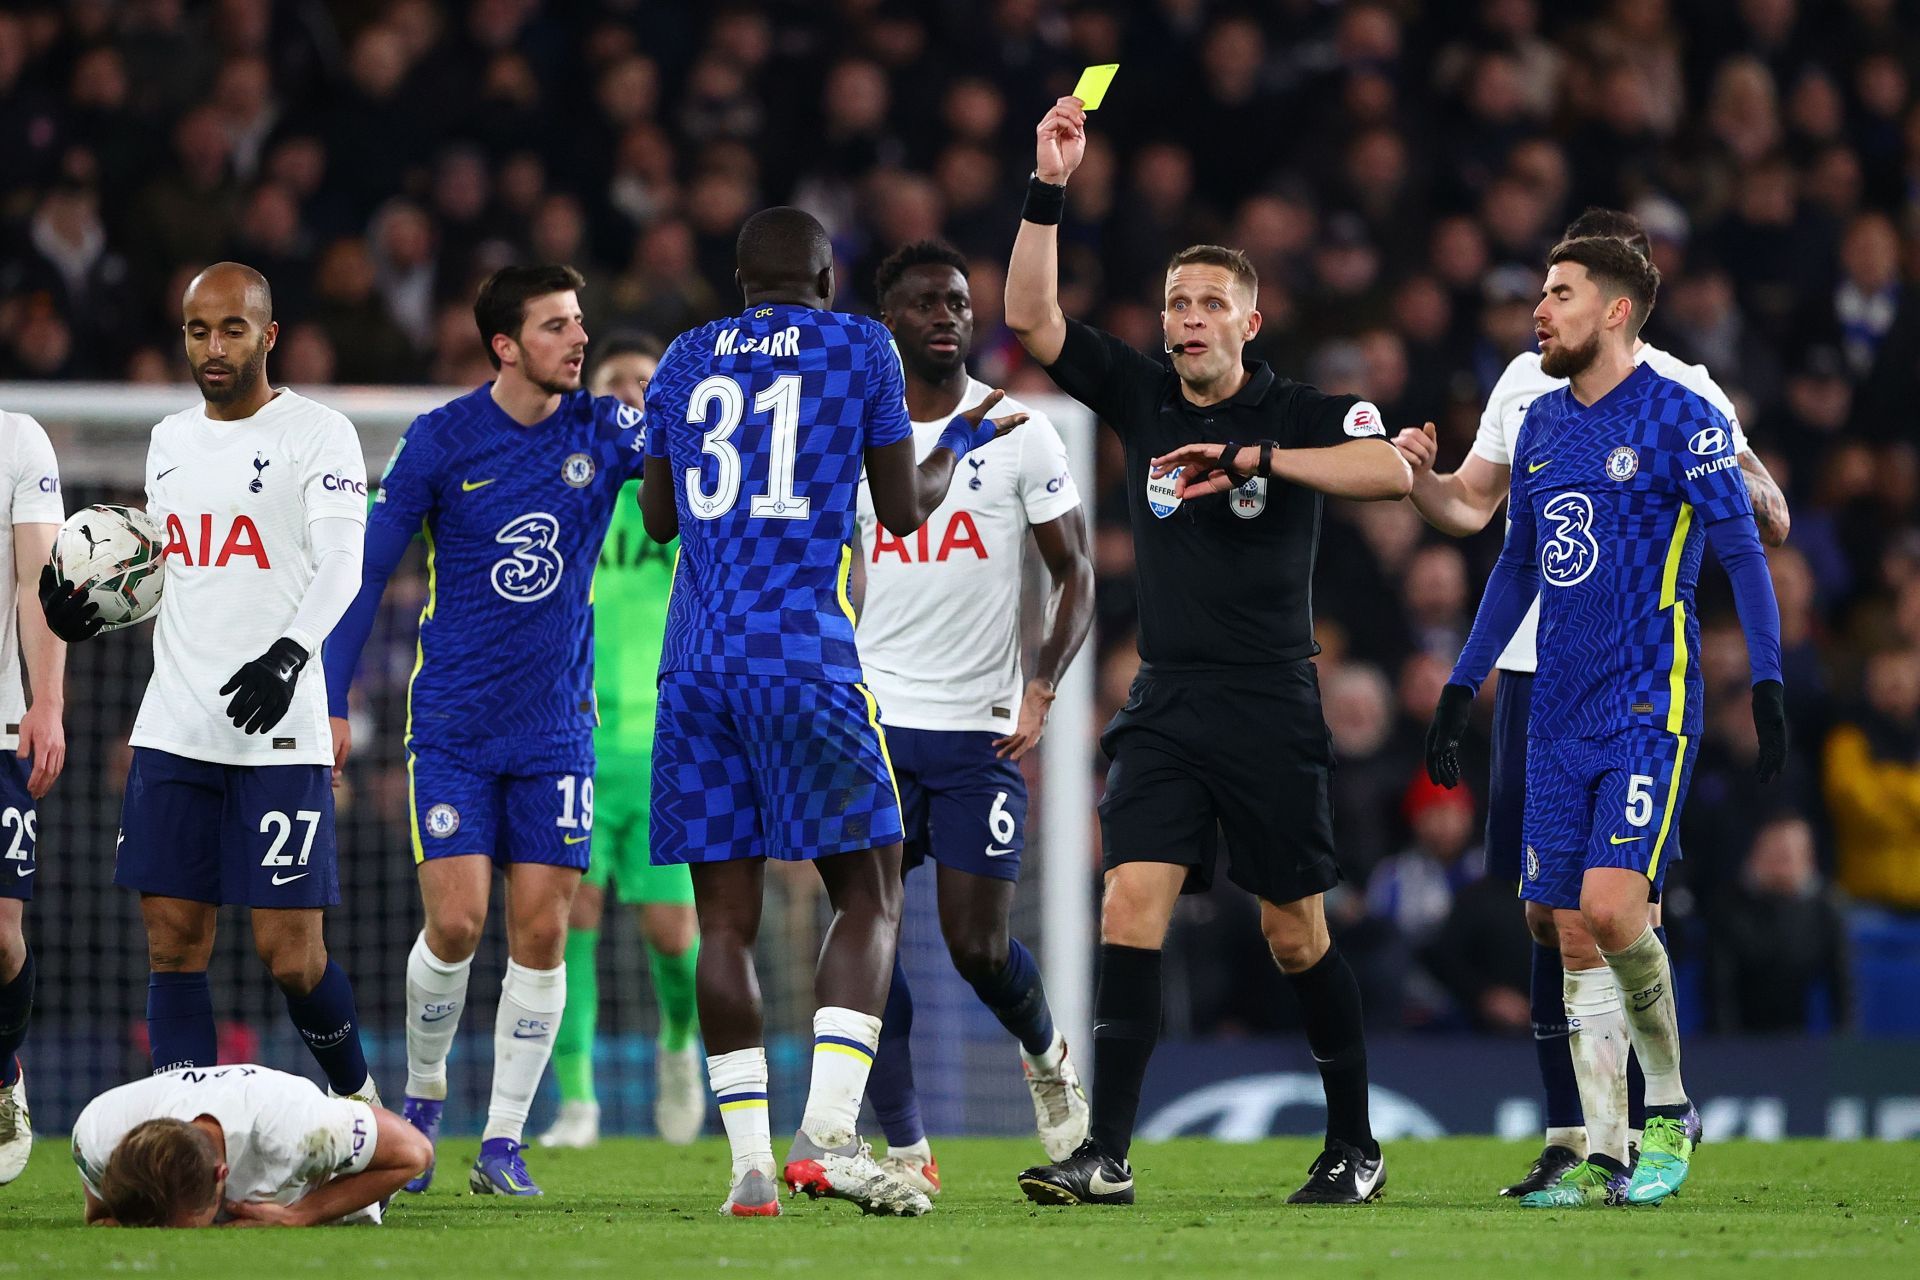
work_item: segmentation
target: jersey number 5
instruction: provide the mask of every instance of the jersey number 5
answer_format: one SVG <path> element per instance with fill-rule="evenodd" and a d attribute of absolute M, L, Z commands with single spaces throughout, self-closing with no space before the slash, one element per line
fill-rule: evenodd
<path fill-rule="evenodd" d="M 725 515 L 736 505 L 742 480 L 741 457 L 731 439 L 745 415 L 745 392 L 738 381 L 726 375 L 714 375 L 698 383 L 689 396 L 687 421 L 708 426 L 701 437 L 701 451 L 715 460 L 715 483 L 711 492 L 703 486 L 703 467 L 688 467 L 684 474 L 689 503 L 696 517 L 709 521 Z M 769 415 L 768 490 L 751 497 L 749 511 L 753 518 L 799 520 L 809 516 L 809 499 L 793 493 L 801 394 L 801 377 L 792 374 L 779 376 L 754 396 L 753 412 Z"/>

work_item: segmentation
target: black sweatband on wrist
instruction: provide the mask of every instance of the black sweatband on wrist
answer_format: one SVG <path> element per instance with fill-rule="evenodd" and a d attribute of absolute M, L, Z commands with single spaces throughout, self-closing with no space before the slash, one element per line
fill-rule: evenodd
<path fill-rule="evenodd" d="M 1241 445 L 1231 440 L 1223 443 L 1215 461 L 1215 467 L 1227 477 L 1232 485 L 1237 487 L 1248 478 L 1239 472 L 1233 464 Z"/>
<path fill-rule="evenodd" d="M 1058 225 L 1062 219 L 1064 207 L 1065 186 L 1047 183 L 1034 174 L 1030 178 L 1021 216 L 1022 220 L 1040 225 Z"/>
<path fill-rule="evenodd" d="M 1258 442 L 1260 450 L 1257 466 L 1257 474 L 1262 477 L 1272 477 L 1271 461 L 1273 452 L 1278 446 L 1276 441 L 1269 439 L 1263 439 Z"/>

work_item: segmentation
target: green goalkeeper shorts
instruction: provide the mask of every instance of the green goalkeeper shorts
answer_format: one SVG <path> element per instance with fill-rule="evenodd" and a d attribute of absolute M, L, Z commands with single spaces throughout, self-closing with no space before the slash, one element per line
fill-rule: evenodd
<path fill-rule="evenodd" d="M 652 866 L 649 855 L 649 808 L 652 761 L 650 753 L 615 754 L 598 752 L 594 791 L 594 827 L 591 858 L 583 883 L 605 890 L 611 884 L 618 902 L 629 905 L 654 904 L 693 905 L 694 898 L 688 865 Z"/>

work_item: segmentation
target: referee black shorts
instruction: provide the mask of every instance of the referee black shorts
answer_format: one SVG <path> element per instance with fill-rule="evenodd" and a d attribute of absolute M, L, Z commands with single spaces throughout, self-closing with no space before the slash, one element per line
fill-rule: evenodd
<path fill-rule="evenodd" d="M 1341 881 L 1332 839 L 1331 740 L 1321 709 L 1316 669 L 1310 660 L 1272 666 L 1200 673 L 1162 673 L 1143 666 L 1126 702 L 1102 735 L 1102 747 L 1111 761 L 1101 815 L 1106 870 L 1128 862 L 1168 863 L 1189 868 L 1183 893 L 1204 892 L 1212 884 L 1218 841 L 1225 836 L 1230 880 L 1261 898 L 1281 906 L 1326 891 Z"/>

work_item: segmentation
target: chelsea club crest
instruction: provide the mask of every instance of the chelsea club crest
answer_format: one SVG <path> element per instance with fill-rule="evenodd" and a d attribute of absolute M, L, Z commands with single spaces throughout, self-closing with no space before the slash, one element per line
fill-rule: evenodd
<path fill-rule="evenodd" d="M 1525 871 L 1527 880 L 1537 880 L 1539 873 L 1539 860 L 1534 847 L 1529 844 L 1525 850 Z"/>
<path fill-rule="evenodd" d="M 1609 478 L 1617 482 L 1623 482 L 1632 478 L 1638 471 L 1638 460 L 1636 451 L 1630 446 L 1619 446 L 1608 455 L 1605 466 L 1606 473 Z"/>
<path fill-rule="evenodd" d="M 459 828 L 460 816 L 457 810 L 449 804 L 439 803 L 431 807 L 425 816 L 425 827 L 429 835 L 436 838 L 445 838 L 455 833 Z"/>
<path fill-rule="evenodd" d="M 585 488 L 591 481 L 595 473 L 594 461 L 584 452 L 569 455 L 563 464 L 562 477 L 567 484 L 576 488 Z"/>

